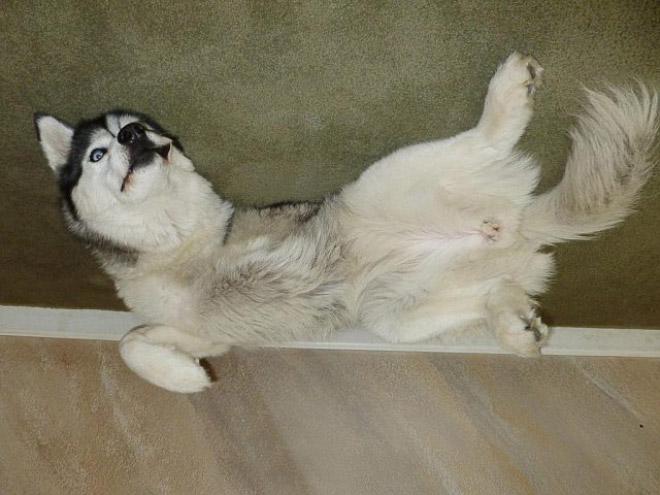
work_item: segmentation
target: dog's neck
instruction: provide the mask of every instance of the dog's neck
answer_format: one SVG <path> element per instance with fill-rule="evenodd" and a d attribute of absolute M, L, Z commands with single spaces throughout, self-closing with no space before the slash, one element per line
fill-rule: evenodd
<path fill-rule="evenodd" d="M 126 273 L 126 269 L 138 264 L 166 264 L 176 260 L 180 261 L 183 257 L 203 257 L 215 251 L 222 246 L 231 226 L 234 208 L 231 203 L 221 198 L 214 192 L 210 183 L 195 174 L 194 194 L 186 195 L 189 199 L 185 202 L 169 201 L 160 208 L 151 208 L 151 212 L 143 217 L 143 224 L 136 227 L 141 229 L 140 243 L 127 236 L 128 242 L 120 244 L 90 245 L 106 271 L 115 278 Z"/>

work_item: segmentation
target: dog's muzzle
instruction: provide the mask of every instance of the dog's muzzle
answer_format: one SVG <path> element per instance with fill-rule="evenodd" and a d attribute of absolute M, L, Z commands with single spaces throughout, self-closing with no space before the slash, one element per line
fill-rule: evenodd
<path fill-rule="evenodd" d="M 129 166 L 120 188 L 123 193 L 131 184 L 134 171 L 138 169 L 149 165 L 153 163 L 154 153 L 163 158 L 163 163 L 167 163 L 171 149 L 171 142 L 164 145 L 158 145 L 149 139 L 147 132 L 156 132 L 146 128 L 142 123 L 135 122 L 124 126 L 119 132 L 117 136 L 117 141 L 129 151 Z"/>
<path fill-rule="evenodd" d="M 127 125 L 122 128 L 117 135 L 117 139 L 119 143 L 129 148 L 132 154 L 152 151 L 159 154 L 163 159 L 167 159 L 170 149 L 170 143 L 159 147 L 147 137 L 147 129 L 140 123 L 136 122 Z"/>

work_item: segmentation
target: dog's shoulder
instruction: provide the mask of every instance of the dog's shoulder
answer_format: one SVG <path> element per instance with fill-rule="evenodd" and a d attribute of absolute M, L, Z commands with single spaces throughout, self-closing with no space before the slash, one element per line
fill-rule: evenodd
<path fill-rule="evenodd" d="M 266 237 L 276 241 L 280 241 L 299 231 L 313 218 L 317 215 L 322 206 L 322 202 L 318 201 L 308 202 L 284 202 L 257 208 L 238 208 L 235 212 L 227 239 L 227 245 L 241 244 L 260 237 Z"/>

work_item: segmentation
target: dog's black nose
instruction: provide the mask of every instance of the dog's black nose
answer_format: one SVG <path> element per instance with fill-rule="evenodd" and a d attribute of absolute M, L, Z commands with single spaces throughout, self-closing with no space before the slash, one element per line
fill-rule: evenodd
<path fill-rule="evenodd" d="M 145 133 L 145 129 L 141 124 L 137 123 L 132 123 L 123 127 L 120 131 L 117 137 L 119 143 L 125 145 L 133 143 L 139 140 Z"/>

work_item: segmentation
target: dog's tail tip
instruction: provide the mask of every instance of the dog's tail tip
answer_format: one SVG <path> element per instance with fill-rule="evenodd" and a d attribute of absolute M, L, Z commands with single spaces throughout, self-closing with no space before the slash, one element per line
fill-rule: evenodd
<path fill-rule="evenodd" d="M 582 238 L 612 227 L 622 220 L 630 213 L 641 189 L 650 176 L 656 161 L 660 158 L 658 141 L 660 97 L 658 91 L 638 80 L 634 85 L 626 87 L 609 87 L 604 91 L 586 90 L 587 103 L 570 134 L 573 144 L 567 163 L 563 179 L 557 187 L 535 199 L 525 212 L 524 233 L 527 237 L 550 243 Z"/>

